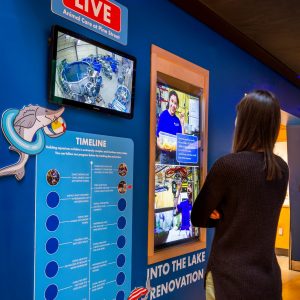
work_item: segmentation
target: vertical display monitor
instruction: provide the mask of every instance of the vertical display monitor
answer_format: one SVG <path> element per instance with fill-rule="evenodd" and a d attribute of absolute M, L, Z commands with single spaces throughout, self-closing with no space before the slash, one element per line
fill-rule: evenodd
<path fill-rule="evenodd" d="M 171 246 L 171 245 L 187 243 L 193 240 L 199 239 L 199 230 L 191 225 L 190 215 L 193 204 L 199 191 L 200 183 L 200 160 L 201 130 L 201 104 L 202 90 L 200 95 L 192 95 L 184 92 L 157 81 L 156 92 L 156 135 L 155 180 L 154 219 L 154 251 Z"/>

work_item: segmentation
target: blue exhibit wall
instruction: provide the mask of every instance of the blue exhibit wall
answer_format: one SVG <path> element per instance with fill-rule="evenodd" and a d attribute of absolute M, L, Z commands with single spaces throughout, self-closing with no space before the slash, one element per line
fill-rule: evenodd
<path fill-rule="evenodd" d="M 291 233 L 290 256 L 293 270 L 299 270 L 299 267 L 295 266 L 295 264 L 298 265 L 300 260 L 300 220 L 299 216 L 300 208 L 299 198 L 300 194 L 299 184 L 300 180 L 300 158 L 299 154 L 300 140 L 300 125 L 295 125 L 291 126 L 287 126 L 288 148 L 288 159 L 294 163 L 289 165 L 290 173 L 289 189 L 290 201 L 290 213 Z"/>
<path fill-rule="evenodd" d="M 147 263 L 148 189 L 149 122 L 150 45 L 154 44 L 198 65 L 210 71 L 209 107 L 209 131 L 208 168 L 221 155 L 230 152 L 235 115 L 235 106 L 244 93 L 255 88 L 267 88 L 278 94 L 283 110 L 300 117 L 300 90 L 251 56 L 237 47 L 166 0 L 119 0 L 129 9 L 128 45 L 124 46 L 68 21 L 52 13 L 50 9 L 50 1 L 30 0 L 32 1 L 11 0 L 1 2 L 0 17 L 0 114 L 8 108 L 19 108 L 30 103 L 51 107 L 47 102 L 48 40 L 52 24 L 58 24 L 88 37 L 135 56 L 137 61 L 135 105 L 134 119 L 128 120 L 95 112 L 68 107 L 64 115 L 69 130 L 131 138 L 135 144 L 134 167 L 133 235 L 135 243 L 132 248 L 133 262 L 132 287 L 144 285 L 146 278 Z M 19 183 L 12 177 L 0 178 L 0 252 L 0 298 L 6 300 L 33 299 L 34 254 L 35 184 L 35 160 L 32 156 L 26 166 L 26 177 Z M 161 297 L 161 299 L 204 299 L 202 280 Z M 0 135 L 0 168 L 16 161 L 18 156 L 8 150 L 8 145 L 3 135 Z M 208 232 L 208 245 L 210 245 L 212 232 Z"/>

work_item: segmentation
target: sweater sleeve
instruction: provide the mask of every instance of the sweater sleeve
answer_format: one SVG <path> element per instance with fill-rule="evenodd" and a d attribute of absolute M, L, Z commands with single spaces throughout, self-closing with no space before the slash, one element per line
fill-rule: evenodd
<path fill-rule="evenodd" d="M 193 226 L 200 227 L 214 227 L 218 224 L 219 220 L 210 219 L 210 215 L 221 203 L 224 198 L 226 188 L 225 171 L 224 165 L 220 158 L 213 166 L 207 176 L 204 184 L 199 194 L 196 199 L 192 209 L 191 216 L 191 221 Z"/>

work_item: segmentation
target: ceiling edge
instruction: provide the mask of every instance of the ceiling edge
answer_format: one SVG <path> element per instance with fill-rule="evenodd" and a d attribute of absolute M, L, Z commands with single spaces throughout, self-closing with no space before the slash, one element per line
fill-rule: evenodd
<path fill-rule="evenodd" d="M 296 86 L 300 88 L 300 78 L 298 78 L 298 74 L 292 70 L 287 66 L 275 57 L 270 53 L 260 46 L 254 41 L 241 32 L 232 25 L 219 16 L 213 11 L 201 2 L 197 0 L 190 0 L 186 1 L 178 0 L 168 0 L 197 19 L 201 22 L 205 24 L 221 35 L 235 44 L 271 68 L 289 81 Z"/>

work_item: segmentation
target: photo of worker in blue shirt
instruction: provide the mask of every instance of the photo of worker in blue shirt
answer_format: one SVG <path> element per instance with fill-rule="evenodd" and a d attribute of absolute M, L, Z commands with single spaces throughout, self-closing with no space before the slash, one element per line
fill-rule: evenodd
<path fill-rule="evenodd" d="M 176 160 L 176 134 L 184 132 L 183 131 L 184 116 L 181 112 L 180 116 L 180 120 L 176 115 L 176 111 L 179 106 L 179 100 L 178 95 L 173 89 L 169 93 L 169 101 L 167 107 L 167 109 L 162 112 L 159 117 L 156 134 L 157 138 L 157 146 L 160 150 L 160 164 L 170 164 L 175 165 L 179 163 Z"/>
<path fill-rule="evenodd" d="M 178 184 L 178 189 L 177 193 L 174 198 L 175 215 L 181 214 L 181 223 L 179 227 L 180 232 L 184 233 L 186 237 L 192 237 L 191 217 L 190 217 L 193 204 L 193 188 L 191 183 L 188 184 L 187 191 L 187 198 L 183 198 L 179 204 L 178 203 L 178 198 L 181 192 L 181 183 Z"/>

